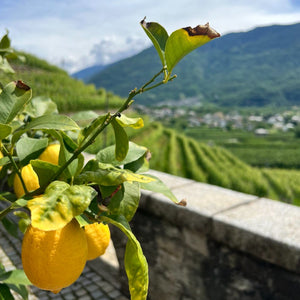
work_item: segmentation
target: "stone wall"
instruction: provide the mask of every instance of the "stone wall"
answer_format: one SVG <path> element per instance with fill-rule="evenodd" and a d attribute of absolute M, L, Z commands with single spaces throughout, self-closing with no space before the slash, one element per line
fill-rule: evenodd
<path fill-rule="evenodd" d="M 149 300 L 213 300 L 284 299 L 289 300 L 300 299 L 300 208 L 279 202 L 240 193 L 210 185 L 200 183 L 190 180 L 152 171 L 157 176 L 165 182 L 179 199 L 185 198 L 188 203 L 186 207 L 177 206 L 160 194 L 144 192 L 141 201 L 139 209 L 131 224 L 133 232 L 141 243 L 145 255 L 148 261 L 150 281 L 149 292 Z M 128 293 L 127 280 L 122 266 L 125 242 L 124 236 L 116 229 L 112 229 L 112 236 L 119 261 L 123 290 Z"/>

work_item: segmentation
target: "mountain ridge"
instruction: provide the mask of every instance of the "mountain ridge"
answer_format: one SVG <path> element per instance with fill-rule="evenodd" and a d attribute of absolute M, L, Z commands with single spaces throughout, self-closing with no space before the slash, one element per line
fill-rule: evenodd
<path fill-rule="evenodd" d="M 147 105 L 158 103 L 167 100 L 173 100 L 191 97 L 198 97 L 200 102 L 209 102 L 221 106 L 264 106 L 281 105 L 288 106 L 300 104 L 300 22 L 290 25 L 276 25 L 261 27 L 245 32 L 229 33 L 195 50 L 186 57 L 175 67 L 174 72 L 178 77 L 173 82 L 139 96 L 138 102 Z M 91 76 L 88 82 L 93 83 L 98 87 L 103 87 L 124 97 L 128 95 L 133 83 L 138 87 L 147 81 L 161 69 L 159 58 L 154 48 L 150 47 L 136 55 L 118 62 Z"/>

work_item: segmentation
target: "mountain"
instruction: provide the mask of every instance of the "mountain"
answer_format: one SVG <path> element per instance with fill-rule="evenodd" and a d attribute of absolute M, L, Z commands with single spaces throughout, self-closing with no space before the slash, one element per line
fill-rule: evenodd
<path fill-rule="evenodd" d="M 92 76 L 100 72 L 106 68 L 106 65 L 95 65 L 81 70 L 70 75 L 72 76 L 72 77 L 77 79 L 82 80 L 85 82 L 87 82 L 90 78 Z"/>
<path fill-rule="evenodd" d="M 178 77 L 172 82 L 137 97 L 138 102 L 148 105 L 160 103 L 166 100 L 173 100 L 191 97 L 198 97 L 199 101 L 208 102 L 224 107 L 241 106 L 288 106 L 300 104 L 300 23 L 290 25 L 276 25 L 265 27 L 259 27 L 251 31 L 227 34 L 199 48 L 188 55 L 175 67 L 174 72 Z M 152 47 L 132 57 L 123 60 L 108 67 L 91 77 L 88 81 L 99 87 L 103 87 L 123 97 L 127 96 L 129 91 L 135 87 L 139 87 L 160 70 L 160 61 L 155 49 Z"/>

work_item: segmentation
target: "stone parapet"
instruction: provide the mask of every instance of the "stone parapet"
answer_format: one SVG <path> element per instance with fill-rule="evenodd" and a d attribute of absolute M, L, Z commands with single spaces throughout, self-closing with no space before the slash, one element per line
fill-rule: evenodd
<path fill-rule="evenodd" d="M 210 299 L 215 300 L 272 299 L 300 299 L 300 208 L 276 201 L 257 197 L 210 185 L 201 183 L 155 171 L 150 171 L 167 184 L 179 199 L 186 199 L 187 203 L 186 207 L 177 206 L 168 199 L 160 194 L 143 191 L 139 209 L 131 224 L 134 233 L 140 241 L 149 265 L 150 284 L 149 289 L 149 299 L 174 300 L 202 300 Z M 113 239 L 121 267 L 123 291 L 127 290 L 124 272 L 122 265 L 126 240 L 118 231 L 113 229 Z"/>

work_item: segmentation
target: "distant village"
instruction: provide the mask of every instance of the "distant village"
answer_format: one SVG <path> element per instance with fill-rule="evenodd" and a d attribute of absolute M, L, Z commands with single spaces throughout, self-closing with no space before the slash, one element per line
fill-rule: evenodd
<path fill-rule="evenodd" d="M 150 116 L 155 120 L 165 121 L 172 119 L 186 119 L 189 127 L 197 127 L 204 126 L 214 128 L 241 129 L 254 132 L 258 135 L 267 135 L 273 130 L 286 132 L 292 130 L 300 123 L 300 112 L 299 108 L 291 111 L 286 111 L 282 113 L 277 113 L 273 115 L 268 114 L 264 115 L 253 114 L 247 115 L 236 112 L 232 112 L 227 114 L 219 111 L 212 113 L 200 113 L 186 108 L 166 107 L 162 107 L 152 108 L 154 107 L 137 106 L 139 111 Z"/>

